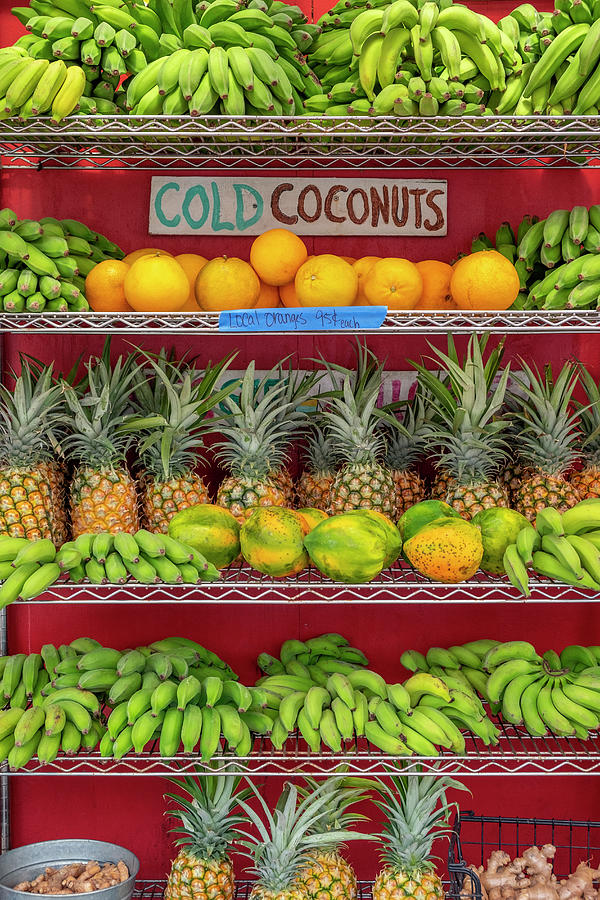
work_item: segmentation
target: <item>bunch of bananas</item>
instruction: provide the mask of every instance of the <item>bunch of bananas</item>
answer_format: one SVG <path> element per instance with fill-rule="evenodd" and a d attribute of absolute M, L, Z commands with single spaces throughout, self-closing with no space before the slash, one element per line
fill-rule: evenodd
<path fill-rule="evenodd" d="M 230 696 L 236 705 L 248 690 L 237 683 L 237 676 L 216 654 L 185 638 L 166 638 L 150 645 L 123 652 L 103 646 L 95 639 L 84 637 L 57 648 L 51 644 L 44 645 L 38 653 L 12 655 L 0 659 L 0 689 L 10 706 L 0 713 L 0 759 L 7 760 L 11 769 L 23 768 L 36 754 L 41 763 L 52 762 L 61 750 L 65 755 L 75 755 L 81 750 L 91 751 L 99 744 L 101 755 L 120 757 L 133 748 L 139 753 L 156 732 L 161 735 L 160 753 L 172 756 L 183 738 L 186 749 L 189 733 L 180 729 L 175 750 L 173 719 L 185 719 L 185 711 L 194 699 L 197 704 L 202 691 L 207 706 L 215 697 Z M 150 736 L 140 745 L 141 736 L 147 734 L 149 724 L 153 725 Z"/>
<path fill-rule="evenodd" d="M 489 673 L 487 691 L 491 702 L 499 707 L 503 719 L 525 729 L 531 736 L 542 736 L 549 732 L 558 736 L 575 736 L 585 741 L 590 731 L 596 731 L 600 725 L 600 647 L 567 646 L 560 655 L 549 649 L 541 657 L 529 642 L 516 640 L 493 647 L 483 659 L 483 666 Z"/>
<path fill-rule="evenodd" d="M 291 733 L 297 730 L 312 752 L 318 752 L 323 744 L 335 752 L 341 752 L 344 742 L 353 742 L 363 737 L 386 754 L 397 756 L 411 755 L 438 756 L 440 746 L 458 753 L 465 752 L 465 741 L 460 729 L 472 731 L 488 743 L 497 742 L 497 730 L 486 716 L 480 701 L 469 685 L 456 680 L 456 687 L 431 672 L 419 672 L 403 683 L 388 684 L 379 674 L 366 668 L 368 661 L 361 651 L 349 646 L 341 635 L 328 634 L 302 642 L 294 639 L 283 643 L 279 660 L 263 653 L 258 659 L 259 666 L 270 673 L 259 680 L 256 685 L 264 695 L 265 711 L 272 710 L 275 714 L 270 737 L 273 747 L 281 749 Z"/>
<path fill-rule="evenodd" d="M 141 530 L 134 535 L 102 533 L 81 535 L 74 541 L 64 543 L 58 551 L 50 539 L 32 541 L 0 534 L 0 579 L 4 580 L 0 588 L 0 609 L 17 600 L 30 600 L 44 592 L 65 573 L 74 584 L 85 580 L 93 584 L 124 584 L 128 578 L 143 584 L 195 584 L 218 580 L 218 570 L 194 549 L 166 535 L 160 535 Z"/>
<path fill-rule="evenodd" d="M 436 116 L 478 115 L 493 111 L 505 89 L 507 75 L 521 68 L 522 60 L 513 42 L 491 19 L 450 0 L 428 0 L 414 3 L 409 0 L 395 0 L 391 3 L 364 3 L 349 6 L 343 1 L 319 21 L 324 31 L 315 41 L 307 59 L 324 86 L 321 94 L 316 91 L 304 102 L 307 111 L 337 115 L 352 113 L 405 116 Z"/>
<path fill-rule="evenodd" d="M 561 514 L 552 506 L 537 513 L 535 527 L 526 527 L 517 536 L 516 542 L 508 546 L 503 557 L 506 573 L 511 583 L 525 596 L 530 596 L 529 569 L 552 580 L 600 591 L 600 499 L 586 499 Z"/>
<path fill-rule="evenodd" d="M 85 277 L 97 263 L 107 259 L 121 259 L 124 255 L 120 248 L 106 237 L 93 231 L 79 221 L 67 219 L 58 220 L 49 216 L 38 221 L 28 219 L 20 220 L 10 208 L 0 209 L 0 308 L 7 312 L 23 312 L 40 313 L 45 310 L 56 312 L 81 312 L 90 308 L 84 296 Z"/>
<path fill-rule="evenodd" d="M 194 6 L 190 0 L 173 4 L 163 1 L 95 4 L 87 0 L 32 0 L 31 6 L 12 9 L 30 33 L 0 52 L 0 96 L 5 96 L 2 115 L 25 118 L 50 112 L 56 123 L 75 110 L 85 115 L 131 113 L 142 115 L 205 115 L 212 112 L 228 115 L 260 114 L 291 115 L 301 112 L 306 84 L 314 81 L 304 56 L 321 27 L 309 24 L 301 9 L 278 0 L 251 2 L 244 0 L 202 0 Z"/>

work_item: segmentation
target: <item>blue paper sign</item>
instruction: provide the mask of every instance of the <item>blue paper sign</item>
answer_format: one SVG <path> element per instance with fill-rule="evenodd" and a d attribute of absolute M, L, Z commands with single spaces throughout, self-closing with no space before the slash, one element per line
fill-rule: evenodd
<path fill-rule="evenodd" d="M 275 332 L 354 331 L 368 329 L 378 329 L 382 324 L 387 313 L 387 306 L 353 306 L 347 307 L 263 308 L 259 309 L 235 310 L 221 312 L 219 318 L 219 330 L 225 332 Z"/>

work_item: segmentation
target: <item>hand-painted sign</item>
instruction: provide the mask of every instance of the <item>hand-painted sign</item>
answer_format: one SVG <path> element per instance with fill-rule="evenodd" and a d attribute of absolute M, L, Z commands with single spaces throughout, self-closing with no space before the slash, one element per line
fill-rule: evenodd
<path fill-rule="evenodd" d="M 380 327 L 387 312 L 387 308 L 380 306 L 366 306 L 362 307 L 329 307 L 274 309 L 255 309 L 226 311 L 219 314 L 219 330 L 229 332 L 278 332 L 307 331 L 312 332 L 321 331 L 375 329 Z"/>
<path fill-rule="evenodd" d="M 255 235 L 274 227 L 288 228 L 301 235 L 347 235 L 444 236 L 447 232 L 447 182 L 442 180 L 357 178 L 321 179 L 291 178 L 287 179 L 230 177 L 221 178 L 156 176 L 152 178 L 149 221 L 150 234 Z"/>

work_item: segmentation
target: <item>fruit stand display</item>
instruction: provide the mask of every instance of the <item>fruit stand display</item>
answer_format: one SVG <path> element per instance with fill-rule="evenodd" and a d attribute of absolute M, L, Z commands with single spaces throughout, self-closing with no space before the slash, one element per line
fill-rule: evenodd
<path fill-rule="evenodd" d="M 95 837 L 131 847 L 141 859 L 140 896 L 159 898 L 174 856 L 163 796 L 168 788 L 181 840 L 164 895 L 175 900 L 187 895 L 192 871 L 232 892 L 231 837 L 238 877 L 247 865 L 254 884 L 237 882 L 238 893 L 265 899 L 280 891 L 294 900 L 331 894 L 351 898 L 355 877 L 369 877 L 373 898 L 444 894 L 429 862 L 433 837 L 447 830 L 454 803 L 504 815 L 596 819 L 600 705 L 596 599 L 600 584 L 597 351 L 600 215 L 596 162 L 600 89 L 598 10 L 586 0 L 532 6 L 503 3 L 339 3 L 332 9 L 271 3 L 107 3 L 35 0 L 33 7 L 1 8 L 2 44 L 18 48 L 0 52 L 0 209 L 0 324 L 6 384 L 0 390 L 1 443 L 10 477 L 0 484 L 0 687 L 8 708 L 0 714 L 2 848 L 51 837 Z M 203 171 L 216 182 L 233 174 L 292 176 L 295 168 L 318 186 L 320 178 L 403 176 L 449 180 L 444 237 L 318 234 L 281 237 L 231 234 L 147 234 L 151 174 Z M 324 305 L 334 285 L 341 305 L 388 306 L 382 326 L 360 337 L 338 331 L 291 333 L 286 320 L 268 335 L 220 331 L 221 294 L 238 295 L 240 308 L 294 310 Z M 545 900 L 591 897 L 588 843 L 552 873 L 552 855 L 507 845 L 506 874 L 531 897 L 529 875 Z M 395 400 L 377 405 L 385 370 L 417 375 L 419 387 L 400 428 Z M 451 888 L 456 897 L 494 885 L 495 863 L 483 846 Z M 424 812 L 417 853 L 406 854 L 406 817 L 418 804 Z M 33 514 L 22 515 L 22 469 L 34 454 Z M 216 452 L 220 469 L 198 477 L 197 465 Z M 199 789 L 190 779 L 197 769 L 216 774 Z M 283 837 L 308 856 L 282 856 Z M 466 801 L 455 775 L 473 792 Z"/>

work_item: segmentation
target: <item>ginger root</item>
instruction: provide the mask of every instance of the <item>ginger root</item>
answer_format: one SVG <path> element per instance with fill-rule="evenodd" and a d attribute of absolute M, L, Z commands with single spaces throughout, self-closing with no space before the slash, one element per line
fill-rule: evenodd
<path fill-rule="evenodd" d="M 551 844 L 545 844 L 540 848 L 533 846 L 526 849 L 521 856 L 511 860 L 510 856 L 503 850 L 492 851 L 486 868 L 470 866 L 470 870 L 479 878 L 482 890 L 482 900 L 600 900 L 600 895 L 593 882 L 600 880 L 600 869 L 592 869 L 587 862 L 580 862 L 575 872 L 559 883 L 553 871 L 553 862 L 557 849 Z M 467 873 L 464 878 L 461 894 L 461 900 L 467 900 L 475 894 L 475 880 Z"/>
<path fill-rule="evenodd" d="M 62 895 L 88 893 L 114 886 L 125 881 L 129 878 L 129 870 L 122 859 L 115 863 L 107 863 L 101 866 L 97 861 L 90 861 L 86 864 L 75 863 L 66 865 L 60 869 L 48 868 L 31 882 L 22 882 L 16 885 L 14 889 L 25 892 L 48 895 Z"/>

